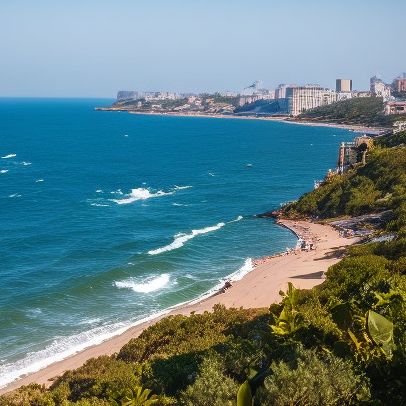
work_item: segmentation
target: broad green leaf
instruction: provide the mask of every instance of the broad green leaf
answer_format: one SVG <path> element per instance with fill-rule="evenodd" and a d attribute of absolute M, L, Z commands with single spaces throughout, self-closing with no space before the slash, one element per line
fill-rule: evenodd
<path fill-rule="evenodd" d="M 368 328 L 368 332 L 374 343 L 381 347 L 385 354 L 390 357 L 392 355 L 392 351 L 394 347 L 393 327 L 393 323 L 389 320 L 383 316 L 371 310 L 368 313 L 367 324 Z"/>
<path fill-rule="evenodd" d="M 252 393 L 250 385 L 248 381 L 245 381 L 240 387 L 238 392 L 237 395 L 237 406 L 252 406 L 253 399 L 252 397 Z"/>

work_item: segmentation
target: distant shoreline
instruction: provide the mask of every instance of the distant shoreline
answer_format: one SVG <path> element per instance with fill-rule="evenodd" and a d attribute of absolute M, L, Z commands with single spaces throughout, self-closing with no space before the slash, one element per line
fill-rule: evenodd
<path fill-rule="evenodd" d="M 291 118 L 292 117 L 272 116 L 254 116 L 230 114 L 191 113 L 177 112 L 135 111 L 120 108 L 108 107 L 97 107 L 94 109 L 98 111 L 119 112 L 125 112 L 129 114 L 145 116 L 162 116 L 183 117 L 206 118 L 229 119 L 254 120 L 271 121 L 316 127 L 324 127 L 346 129 L 355 132 L 371 133 L 378 134 L 383 131 L 388 130 L 386 127 L 369 127 L 365 125 L 351 124 L 341 124 L 332 122 L 316 121 L 309 121 Z"/>

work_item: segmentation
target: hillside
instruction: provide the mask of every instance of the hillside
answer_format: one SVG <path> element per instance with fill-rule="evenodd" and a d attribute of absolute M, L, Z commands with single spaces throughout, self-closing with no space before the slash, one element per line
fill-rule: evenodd
<path fill-rule="evenodd" d="M 319 107 L 305 112 L 296 118 L 296 119 L 310 121 L 319 121 L 332 122 L 342 124 L 347 124 L 386 127 L 391 127 L 394 120 L 399 119 L 399 117 L 385 116 L 383 112 L 384 107 L 382 98 L 370 97 L 361 97 L 341 101 L 328 105 Z"/>
<path fill-rule="evenodd" d="M 341 261 L 328 270 L 324 283 L 310 290 L 299 290 L 290 285 L 280 304 L 273 304 L 267 309 L 227 309 L 217 305 L 211 313 L 170 316 L 150 327 L 123 347 L 118 354 L 89 360 L 84 366 L 58 377 L 49 389 L 33 384 L 0 397 L 0 406 L 27 405 L 31 406 L 156 405 L 213 406 L 236 405 L 238 392 L 238 406 L 252 405 L 251 396 L 255 396 L 253 405 L 406 405 L 405 387 L 406 383 L 406 149 L 403 145 L 406 137 L 405 133 L 392 137 L 380 137 L 367 159 L 367 164 L 354 169 L 342 176 L 338 175 L 283 209 L 283 215 L 290 217 L 318 216 L 322 218 L 393 210 L 393 219 L 385 227 L 398 236 L 391 241 L 354 245 Z"/>
<path fill-rule="evenodd" d="M 376 138 L 375 147 L 368 153 L 366 166 L 360 166 L 341 175 L 336 175 L 327 180 L 318 188 L 304 195 L 296 202 L 285 207 L 283 211 L 285 216 L 292 217 L 315 216 L 321 218 L 328 218 L 346 215 L 351 215 L 355 216 L 376 211 L 393 210 L 398 211 L 400 217 L 406 214 L 406 149 L 404 145 L 406 138 L 406 131 L 395 135 Z"/>

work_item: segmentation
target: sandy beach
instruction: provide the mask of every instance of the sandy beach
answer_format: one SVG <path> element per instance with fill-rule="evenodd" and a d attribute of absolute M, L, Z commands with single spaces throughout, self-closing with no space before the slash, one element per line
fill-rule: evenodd
<path fill-rule="evenodd" d="M 368 127 L 363 125 L 341 124 L 330 122 L 323 122 L 300 120 L 292 118 L 279 116 L 280 117 L 266 116 L 254 116 L 230 114 L 217 114 L 199 113 L 169 112 L 147 111 L 143 112 L 139 111 L 131 111 L 119 108 L 96 108 L 96 110 L 105 111 L 116 111 L 127 112 L 134 115 L 143 115 L 185 117 L 215 118 L 222 119 L 231 119 L 252 120 L 273 121 L 316 127 L 325 127 L 345 129 L 357 132 L 377 134 L 388 129 L 389 128 L 373 127 Z"/>
<path fill-rule="evenodd" d="M 281 220 L 280 225 L 289 228 L 299 237 L 315 243 L 316 250 L 291 252 L 253 260 L 255 268 L 242 279 L 233 283 L 231 287 L 224 291 L 208 298 L 198 303 L 186 305 L 172 310 L 169 314 L 182 314 L 187 315 L 193 312 L 198 312 L 210 311 L 215 304 L 222 304 L 228 307 L 236 307 L 253 308 L 268 307 L 271 303 L 280 302 L 279 290 L 285 290 L 289 281 L 299 288 L 311 288 L 323 282 L 324 278 L 323 273 L 332 265 L 337 262 L 343 254 L 345 247 L 357 242 L 357 238 L 349 238 L 340 237 L 338 232 L 330 226 L 300 221 Z M 48 386 L 52 383 L 52 379 L 65 371 L 79 367 L 90 358 L 105 354 L 109 355 L 118 352 L 121 347 L 132 338 L 138 336 L 142 331 L 162 318 L 168 316 L 168 314 L 136 326 L 129 329 L 122 334 L 114 337 L 98 345 L 86 349 L 68 358 L 50 365 L 43 369 L 15 381 L 4 388 L 0 389 L 0 394 L 30 383 L 44 384 Z"/>

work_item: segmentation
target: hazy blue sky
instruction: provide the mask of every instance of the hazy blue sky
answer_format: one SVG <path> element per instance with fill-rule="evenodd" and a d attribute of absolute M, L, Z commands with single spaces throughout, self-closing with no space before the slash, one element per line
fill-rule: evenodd
<path fill-rule="evenodd" d="M 354 79 L 354 87 L 360 89 L 367 88 L 369 77 L 378 73 L 387 82 L 406 69 L 406 0 L 325 0 L 321 1 L 209 0 L 201 1 L 183 0 L 0 0 L 0 96 L 71 96 L 114 97 L 118 89 L 193 91 L 239 90 L 256 79 L 262 79 L 264 87 L 273 87 L 279 83 L 319 83 L 333 88 L 337 77 L 347 77 Z"/>

